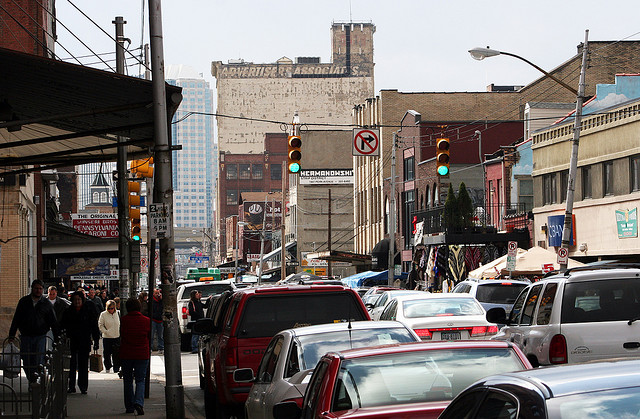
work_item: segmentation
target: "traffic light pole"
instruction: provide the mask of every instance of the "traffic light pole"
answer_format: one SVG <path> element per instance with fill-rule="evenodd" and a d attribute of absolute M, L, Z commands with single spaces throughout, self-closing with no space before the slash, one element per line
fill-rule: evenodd
<path fill-rule="evenodd" d="M 130 254 L 128 215 L 129 200 L 128 199 L 127 150 L 126 146 L 119 146 L 117 152 L 117 162 L 116 166 L 117 176 L 117 201 L 118 223 L 119 239 L 118 244 L 119 266 L 119 289 L 120 295 L 123 301 L 132 296 L 131 292 L 130 263 L 131 259 Z M 126 23 L 122 17 L 118 16 L 114 20 L 116 36 L 116 70 L 118 74 L 124 74 L 124 65 L 125 61 L 124 46 L 124 24 Z M 118 143 L 123 143 L 126 139 L 120 135 L 117 138 Z M 126 314 L 126 307 L 122 303 L 122 315 Z"/>
<path fill-rule="evenodd" d="M 166 209 L 167 234 L 159 238 L 159 248 L 161 279 L 161 288 L 163 296 L 163 317 L 165 344 L 165 370 L 166 384 L 165 389 L 166 417 L 173 419 L 181 419 L 185 417 L 184 398 L 184 390 L 182 382 L 180 343 L 178 332 L 178 320 L 175 275 L 175 253 L 173 233 L 173 202 L 171 149 L 169 143 L 167 107 L 164 72 L 164 59 L 162 29 L 161 0 L 149 0 L 149 23 L 151 49 L 154 125 L 155 148 L 154 202 Z"/>

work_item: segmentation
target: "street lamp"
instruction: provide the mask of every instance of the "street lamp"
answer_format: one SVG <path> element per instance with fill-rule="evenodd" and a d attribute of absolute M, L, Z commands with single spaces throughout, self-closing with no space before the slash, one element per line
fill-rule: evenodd
<path fill-rule="evenodd" d="M 238 221 L 237 224 L 236 246 L 235 263 L 235 270 L 234 281 L 237 281 L 238 268 L 239 250 L 239 244 L 240 226 L 245 227 L 248 223 L 246 222 Z"/>
<path fill-rule="evenodd" d="M 550 78 L 576 95 L 576 108 L 574 122 L 574 133 L 572 143 L 572 152 L 570 158 L 570 163 L 566 199 L 566 209 L 565 213 L 561 247 L 567 249 L 570 244 L 570 239 L 572 228 L 572 217 L 578 154 L 581 125 L 583 101 L 584 101 L 585 79 L 588 49 L 588 30 L 586 30 L 582 53 L 582 62 L 579 82 L 579 86 L 577 91 L 531 62 L 517 55 L 487 48 L 475 48 L 469 51 L 472 57 L 477 60 L 481 60 L 487 57 L 499 55 L 508 55 L 519 59 L 529 64 L 543 73 Z M 559 264 L 561 272 L 566 272 L 568 261 Z"/>
<path fill-rule="evenodd" d="M 515 54 L 510 53 L 487 48 L 478 47 L 473 49 L 469 50 L 469 52 L 472 58 L 479 61 L 483 60 L 485 58 L 491 57 L 499 55 L 504 55 L 513 57 L 525 62 L 538 70 L 548 77 L 556 82 L 573 93 L 574 95 L 578 95 L 578 91 L 557 78 L 540 67 L 528 60 L 522 57 Z"/>

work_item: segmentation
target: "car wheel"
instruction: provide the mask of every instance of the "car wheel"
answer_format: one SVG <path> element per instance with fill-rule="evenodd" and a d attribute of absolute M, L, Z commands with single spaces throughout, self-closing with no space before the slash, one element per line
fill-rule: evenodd
<path fill-rule="evenodd" d="M 186 334 L 180 333 L 180 347 L 181 351 L 190 351 L 191 349 L 191 334 Z"/>

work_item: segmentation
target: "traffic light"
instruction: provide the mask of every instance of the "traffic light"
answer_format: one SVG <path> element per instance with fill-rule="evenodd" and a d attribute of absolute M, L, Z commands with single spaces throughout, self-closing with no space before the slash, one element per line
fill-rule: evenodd
<path fill-rule="evenodd" d="M 154 169 L 152 165 L 153 165 L 154 161 L 153 162 L 153 157 L 150 157 L 146 159 L 133 160 L 131 163 L 130 169 L 132 176 L 139 178 L 149 178 L 153 177 L 153 173 Z"/>
<path fill-rule="evenodd" d="M 140 189 L 141 187 L 139 182 L 135 181 L 129 181 L 128 184 L 129 195 L 128 196 L 129 212 L 131 239 L 135 241 L 141 241 L 141 221 L 140 208 L 141 202 Z"/>
<path fill-rule="evenodd" d="M 449 176 L 450 152 L 450 147 L 449 138 L 438 138 L 436 141 L 436 152 L 437 174 L 440 176 Z"/>
<path fill-rule="evenodd" d="M 294 135 L 288 137 L 288 172 L 294 174 L 300 173 L 301 168 L 300 161 L 302 156 L 301 153 L 301 144 L 302 146 L 301 137 Z"/>

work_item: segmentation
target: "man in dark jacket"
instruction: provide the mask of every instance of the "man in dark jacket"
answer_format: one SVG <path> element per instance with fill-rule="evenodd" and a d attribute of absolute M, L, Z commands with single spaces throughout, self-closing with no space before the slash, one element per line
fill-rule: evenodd
<path fill-rule="evenodd" d="M 163 327 L 162 313 L 163 311 L 163 304 L 161 290 L 157 288 L 153 290 L 152 303 L 152 328 L 151 330 L 152 334 L 151 341 L 152 345 L 157 339 L 157 346 L 152 350 L 158 350 L 162 353 L 164 350 Z"/>
<path fill-rule="evenodd" d="M 51 329 L 57 338 L 59 332 L 58 325 L 52 304 L 47 301 L 43 296 L 44 285 L 41 280 L 35 279 L 31 285 L 31 293 L 21 298 L 18 302 L 10 328 L 9 333 L 9 342 L 15 341 L 16 332 L 20 330 L 20 349 L 23 366 L 27 378 L 31 381 L 35 380 L 35 375 L 38 365 L 44 363 L 44 357 L 46 341 L 46 334 Z"/>
<path fill-rule="evenodd" d="M 204 317 L 204 307 L 201 301 L 202 293 L 197 290 L 192 290 L 190 294 L 190 300 L 188 304 L 188 310 L 191 322 L 195 322 L 200 319 Z M 199 337 L 192 329 L 191 353 L 198 353 L 198 343 Z"/>

